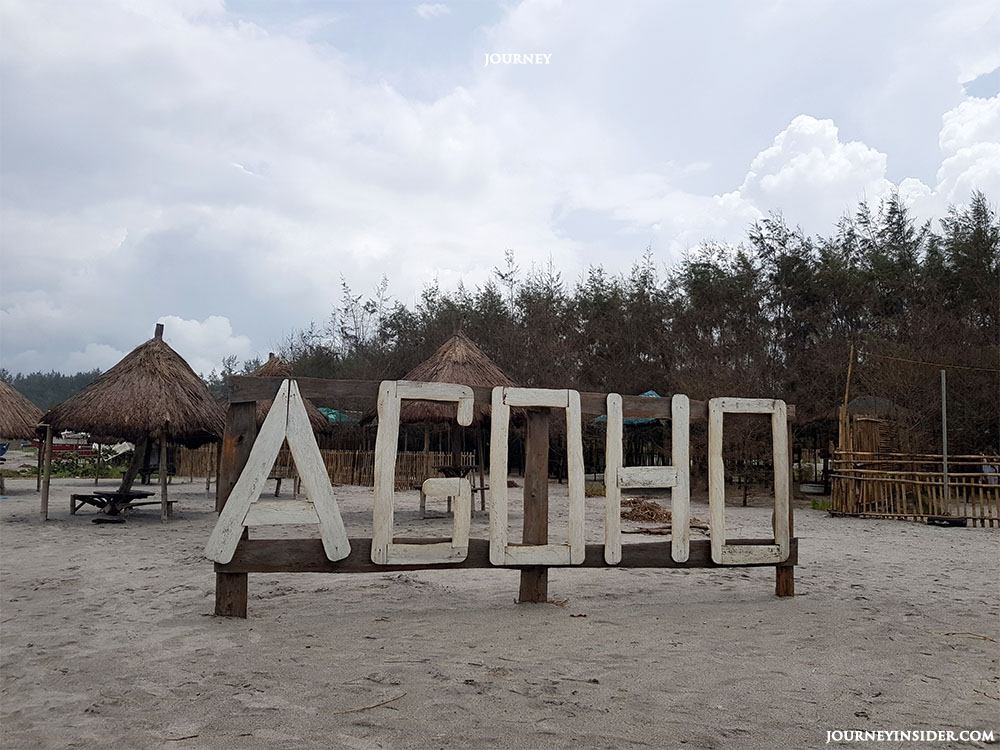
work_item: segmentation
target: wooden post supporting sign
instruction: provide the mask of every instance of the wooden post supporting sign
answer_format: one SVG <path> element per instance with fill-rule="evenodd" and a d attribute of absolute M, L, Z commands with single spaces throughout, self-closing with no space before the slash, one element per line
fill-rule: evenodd
<path fill-rule="evenodd" d="M 230 403 L 220 457 L 220 474 L 217 486 L 216 511 L 221 512 L 249 457 L 256 435 L 256 401 Z M 216 597 L 215 612 L 216 616 L 246 617 L 247 610 L 248 584 L 247 573 L 216 572 Z"/>
<path fill-rule="evenodd" d="M 795 595 L 794 578 L 795 565 L 787 561 L 776 566 L 776 573 L 775 594 L 780 597 L 790 597 Z M 787 440 L 789 456 L 788 461 L 788 471 L 789 475 L 788 484 L 789 488 L 794 487 L 793 479 L 794 479 L 792 458 L 793 450 L 793 437 L 791 423 L 787 427 Z M 790 539 L 794 538 L 793 522 L 794 512 L 791 501 L 794 492 L 790 489 L 790 494 L 788 512 L 788 535 Z"/>
<path fill-rule="evenodd" d="M 524 489 L 523 493 L 524 515 L 522 543 L 540 545 L 548 544 L 548 487 L 549 431 L 550 419 L 548 410 L 532 409 L 527 412 Z M 540 566 L 522 569 L 520 577 L 519 603 L 543 603 L 547 601 L 548 568 Z"/>

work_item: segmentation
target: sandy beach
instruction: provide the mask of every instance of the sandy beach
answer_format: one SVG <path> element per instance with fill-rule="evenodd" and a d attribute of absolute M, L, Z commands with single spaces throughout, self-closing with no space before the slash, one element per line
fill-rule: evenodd
<path fill-rule="evenodd" d="M 68 494 L 93 490 L 93 480 L 53 480 L 49 522 L 40 522 L 34 480 L 9 480 L 0 507 L 2 705 L 0 716 L 3 748 L 350 748 L 805 748 L 825 745 L 828 730 L 992 729 L 1000 742 L 1000 529 L 930 527 L 902 521 L 833 518 L 797 500 L 794 520 L 800 547 L 796 598 L 775 598 L 773 569 L 552 571 L 548 604 L 516 605 L 518 572 L 505 570 L 439 571 L 361 575 L 250 574 L 249 619 L 214 618 L 214 573 L 201 552 L 217 518 L 203 481 L 172 483 L 169 491 L 178 504 L 174 518 L 161 524 L 158 506 L 137 511 L 122 525 L 95 525 L 92 507 L 70 516 Z M 396 533 L 401 536 L 446 536 L 451 523 L 440 500 L 430 504 L 439 518 L 417 519 L 417 494 L 397 494 Z M 338 486 L 338 501 L 350 536 L 370 535 L 371 490 Z M 770 516 L 765 502 L 726 508 L 730 536 L 765 536 Z M 588 542 L 602 540 L 602 498 L 587 498 Z M 565 487 L 551 484 L 552 539 L 562 533 Z M 487 538 L 487 513 L 476 513 L 471 536 Z M 705 497 L 695 495 L 693 516 L 708 519 Z M 294 528 L 281 533 L 312 536 L 312 529 Z M 626 536 L 625 541 L 660 540 L 664 537 Z"/>

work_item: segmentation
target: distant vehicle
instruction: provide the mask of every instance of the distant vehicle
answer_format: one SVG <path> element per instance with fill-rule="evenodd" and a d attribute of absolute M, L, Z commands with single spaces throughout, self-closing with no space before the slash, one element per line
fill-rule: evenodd
<path fill-rule="evenodd" d="M 52 450 L 54 454 L 65 452 L 74 452 L 83 457 L 87 457 L 96 456 L 96 451 L 93 445 L 90 441 L 89 435 L 85 433 L 75 433 L 66 431 L 60 436 L 53 438 Z M 30 445 L 38 449 L 42 449 L 42 441 L 36 439 L 30 441 Z"/>

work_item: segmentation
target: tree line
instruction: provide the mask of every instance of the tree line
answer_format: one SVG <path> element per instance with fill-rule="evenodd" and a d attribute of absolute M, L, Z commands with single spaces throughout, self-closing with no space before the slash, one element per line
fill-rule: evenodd
<path fill-rule="evenodd" d="M 953 207 L 936 223 L 918 224 L 897 195 L 842 217 L 830 236 L 808 236 L 779 213 L 755 223 L 739 245 L 705 243 L 666 269 L 648 249 L 627 272 L 615 274 L 595 265 L 571 283 L 551 264 L 522 269 L 510 250 L 483 286 L 442 290 L 436 282 L 427 286 L 412 308 L 392 299 L 387 278 L 370 295 L 358 294 L 342 280 L 342 299 L 324 325 L 314 323 L 288 337 L 280 351 L 300 376 L 363 379 L 398 378 L 429 356 L 449 335 L 462 330 L 517 382 L 528 387 L 567 387 L 592 391 L 683 393 L 700 400 L 722 395 L 781 398 L 798 406 L 797 432 L 825 441 L 836 437 L 835 410 L 843 402 L 849 361 L 853 350 L 851 396 L 876 396 L 894 403 L 915 451 L 940 451 L 939 365 L 948 365 L 949 442 L 952 453 L 999 452 L 1000 437 L 1000 219 L 985 195 L 976 191 L 967 206 Z M 0 370 L 0 376 L 45 410 L 95 380 L 100 371 L 63 375 L 57 372 L 22 375 Z M 262 362 L 228 357 L 221 370 L 203 377 L 216 395 L 224 395 L 229 375 L 249 373 Z"/>
<path fill-rule="evenodd" d="M 46 411 L 72 396 L 97 379 L 101 374 L 101 370 L 82 371 L 72 374 L 63 374 L 53 370 L 49 372 L 38 371 L 26 374 L 12 373 L 5 368 L 0 368 L 0 379 L 6 382 L 41 409 Z"/>
<path fill-rule="evenodd" d="M 451 334 L 461 329 L 516 381 L 524 386 L 573 388 L 594 391 L 685 393 L 698 400 L 720 395 L 781 398 L 798 406 L 798 430 L 836 439 L 836 408 L 843 403 L 849 359 L 854 348 L 851 395 L 877 396 L 893 402 L 911 438 L 910 450 L 932 452 L 940 450 L 939 364 L 965 367 L 949 371 L 949 441 L 952 452 L 998 452 L 1000 437 L 1000 221 L 985 195 L 976 191 L 967 206 L 952 207 L 935 230 L 931 221 L 918 225 L 897 194 L 842 217 L 829 237 L 809 237 L 778 213 L 756 222 L 737 246 L 706 242 L 671 268 L 661 268 L 649 249 L 626 273 L 615 274 L 595 265 L 572 284 L 551 264 L 521 269 L 510 250 L 485 285 L 447 291 L 432 282 L 412 308 L 392 299 L 385 277 L 371 295 L 357 294 L 342 280 L 343 299 L 324 325 L 313 324 L 289 337 L 281 351 L 300 376 L 368 379 L 398 378 L 431 354 Z"/>

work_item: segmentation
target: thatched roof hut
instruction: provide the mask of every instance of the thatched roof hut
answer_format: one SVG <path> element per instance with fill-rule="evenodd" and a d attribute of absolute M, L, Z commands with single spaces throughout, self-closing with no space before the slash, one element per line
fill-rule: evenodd
<path fill-rule="evenodd" d="M 288 362 L 270 352 L 268 361 L 251 373 L 252 376 L 265 377 L 271 377 L 294 378 L 293 370 Z M 329 433 L 333 431 L 333 426 L 327 417 L 306 398 L 304 403 L 313 431 L 318 434 Z M 271 400 L 262 401 L 256 401 L 256 423 L 259 430 L 273 403 Z"/>
<path fill-rule="evenodd" d="M 84 390 L 50 410 L 42 419 L 56 431 L 73 430 L 135 442 L 145 439 L 165 437 L 167 441 L 194 447 L 220 439 L 223 433 L 225 418 L 224 411 L 213 398 L 206 385 L 179 354 L 162 340 L 163 325 L 158 324 L 153 338 L 139 346 Z"/>
<path fill-rule="evenodd" d="M 34 436 L 36 427 L 42 416 L 42 411 L 25 397 L 4 381 L 0 380 L 0 438 L 29 438 Z"/>
<path fill-rule="evenodd" d="M 488 387 L 505 386 L 512 387 L 517 385 L 465 334 L 459 332 L 450 337 L 430 357 L 403 376 L 402 380 L 425 382 L 436 382 Z M 400 421 L 410 423 L 433 422 L 455 422 L 456 408 L 454 404 L 431 402 L 406 401 L 401 405 Z M 477 425 L 490 416 L 490 406 L 477 403 L 474 408 L 473 424 Z"/>

